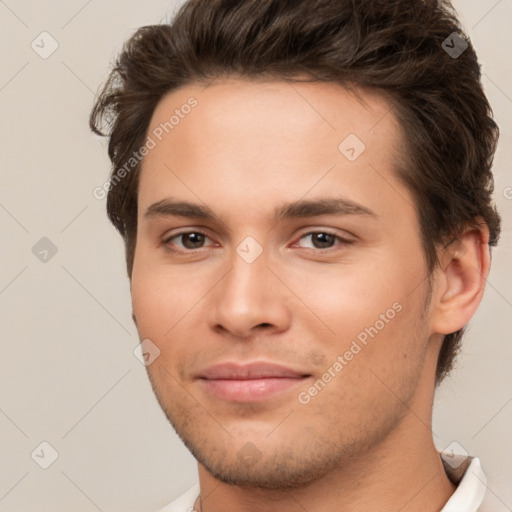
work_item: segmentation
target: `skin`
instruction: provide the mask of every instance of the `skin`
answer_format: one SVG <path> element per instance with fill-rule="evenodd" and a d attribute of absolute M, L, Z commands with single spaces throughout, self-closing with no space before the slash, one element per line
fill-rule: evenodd
<path fill-rule="evenodd" d="M 361 90 L 357 96 L 335 84 L 269 82 L 227 79 L 208 85 L 190 84 L 165 96 L 154 111 L 148 135 L 193 95 L 199 103 L 144 159 L 139 184 L 137 239 L 131 285 L 134 318 L 141 339 L 151 339 L 161 354 L 146 370 L 165 415 L 198 461 L 202 510 L 207 512 L 244 511 L 355 511 L 440 510 L 456 489 L 446 476 L 432 438 L 431 421 L 437 359 L 444 334 L 456 331 L 467 323 L 480 303 L 489 266 L 488 229 L 467 229 L 456 243 L 440 253 L 440 265 L 431 278 L 431 295 L 413 195 L 394 177 L 394 162 L 403 152 L 399 126 L 384 97 Z M 247 362 L 256 360 L 283 364 L 310 376 L 300 385 L 259 402 L 237 403 L 224 400 L 210 393 L 196 376 L 207 367 L 225 361 Z M 341 196 L 371 210 L 375 215 L 326 215 L 273 222 L 272 210 L 288 201 Z M 403 308 L 305 405 L 298 400 L 299 393 L 308 391 L 366 327 L 372 326 L 397 302 Z M 147 216 L 146 211 L 153 203 L 170 198 L 209 206 L 220 219 L 216 221 L 163 215 Z M 349 161 L 337 148 L 348 134 L 355 134 L 367 147 L 355 161 Z M 250 235 L 264 251 L 250 264 L 235 249 Z M 330 237 L 322 246 L 311 233 L 328 231 L 351 243 Z M 205 238 L 191 238 L 174 235 L 182 231 L 205 233 Z"/>

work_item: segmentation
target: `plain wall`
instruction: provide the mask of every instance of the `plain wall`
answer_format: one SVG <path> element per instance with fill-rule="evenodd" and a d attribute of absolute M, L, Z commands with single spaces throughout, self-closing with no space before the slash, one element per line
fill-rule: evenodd
<path fill-rule="evenodd" d="M 106 218 L 105 201 L 93 198 L 92 190 L 107 181 L 110 167 L 103 140 L 90 134 L 87 120 L 97 90 L 106 77 L 110 61 L 137 27 L 162 22 L 181 2 L 154 0 L 150 2 L 77 1 L 25 2 L 0 2 L 0 39 L 2 50 L 0 73 L 1 142 L 0 223 L 2 230 L 0 277 L 1 352 L 0 373 L 0 510 L 7 512 L 32 511 L 154 511 L 196 482 L 196 463 L 167 422 L 154 397 L 143 366 L 132 354 L 139 340 L 131 318 L 131 306 L 122 240 Z M 510 64 L 512 1 L 457 0 L 454 4 L 483 64 L 483 83 L 502 133 L 495 161 L 496 201 L 504 220 L 500 247 L 495 251 L 484 300 L 468 331 L 456 369 L 438 390 L 434 413 L 434 438 L 439 450 L 456 441 L 471 454 L 479 456 L 489 480 L 489 492 L 496 511 L 512 510 L 512 452 L 509 439 L 512 425 L 512 324 L 511 231 L 512 197 L 511 148 L 512 72 Z M 58 452 L 58 459 L 45 471 L 34 461 L 44 440 Z M 33 40 L 40 53 L 51 49 L 52 40 L 42 32 L 47 31 L 59 46 L 46 60 L 30 47 Z"/>

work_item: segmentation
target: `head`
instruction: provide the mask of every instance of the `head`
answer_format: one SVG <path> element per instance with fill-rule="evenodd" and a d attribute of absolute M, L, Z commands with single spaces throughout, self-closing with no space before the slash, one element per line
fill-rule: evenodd
<path fill-rule="evenodd" d="M 500 220 L 491 199 L 493 184 L 491 167 L 499 132 L 481 86 L 478 61 L 471 43 L 455 58 L 443 49 L 443 41 L 455 32 L 467 40 L 448 2 L 349 0 L 250 1 L 192 0 L 184 5 L 170 24 L 143 27 L 127 42 L 91 114 L 91 129 L 109 136 L 112 176 L 107 198 L 108 215 L 124 239 L 136 323 L 141 339 L 150 338 L 162 353 L 147 371 L 164 412 L 197 459 L 222 480 L 270 487 L 278 470 L 290 487 L 313 479 L 319 472 L 372 448 L 402 420 L 419 386 L 438 385 L 451 369 L 466 325 L 481 299 L 484 287 L 474 284 L 488 272 L 488 247 L 498 243 Z M 288 364 L 306 376 L 291 405 L 288 391 L 267 401 L 235 404 L 214 398 L 201 387 L 200 375 L 211 363 L 260 359 Z M 240 468 L 242 450 L 258 453 L 258 464 Z M 197 234 L 194 242 L 185 242 L 183 231 Z M 280 423 L 289 410 L 296 419 Z M 336 216 L 332 199 L 342 199 Z"/>

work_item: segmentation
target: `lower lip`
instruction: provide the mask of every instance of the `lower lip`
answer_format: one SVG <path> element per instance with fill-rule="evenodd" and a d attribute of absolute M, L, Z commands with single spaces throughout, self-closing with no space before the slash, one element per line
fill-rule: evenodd
<path fill-rule="evenodd" d="M 217 380 L 201 379 L 208 390 L 215 395 L 225 400 L 237 402 L 246 402 L 262 400 L 288 390 L 304 382 L 307 377 L 299 377 L 295 378 L 267 378 L 244 380 Z"/>

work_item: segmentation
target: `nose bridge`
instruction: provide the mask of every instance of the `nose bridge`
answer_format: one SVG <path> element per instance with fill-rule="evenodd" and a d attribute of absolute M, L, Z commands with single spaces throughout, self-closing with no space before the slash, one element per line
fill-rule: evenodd
<path fill-rule="evenodd" d="M 233 307 L 242 312 L 246 309 L 255 311 L 259 304 L 269 297 L 265 297 L 267 291 L 275 288 L 268 282 L 272 275 L 267 266 L 269 262 L 267 252 L 262 250 L 258 255 L 255 248 L 244 242 L 237 247 L 237 248 L 231 259 L 231 270 L 226 277 L 224 289 L 224 296 L 229 300 L 234 301 Z"/>
<path fill-rule="evenodd" d="M 248 336 L 252 328 L 261 324 L 269 324 L 282 330 L 289 319 L 289 312 L 286 306 L 285 291 L 273 273 L 267 268 L 270 264 L 269 254 L 254 240 L 245 239 L 236 248 L 231 257 L 229 271 L 217 286 L 209 316 L 209 320 L 212 326 L 220 325 L 239 336 Z"/>

